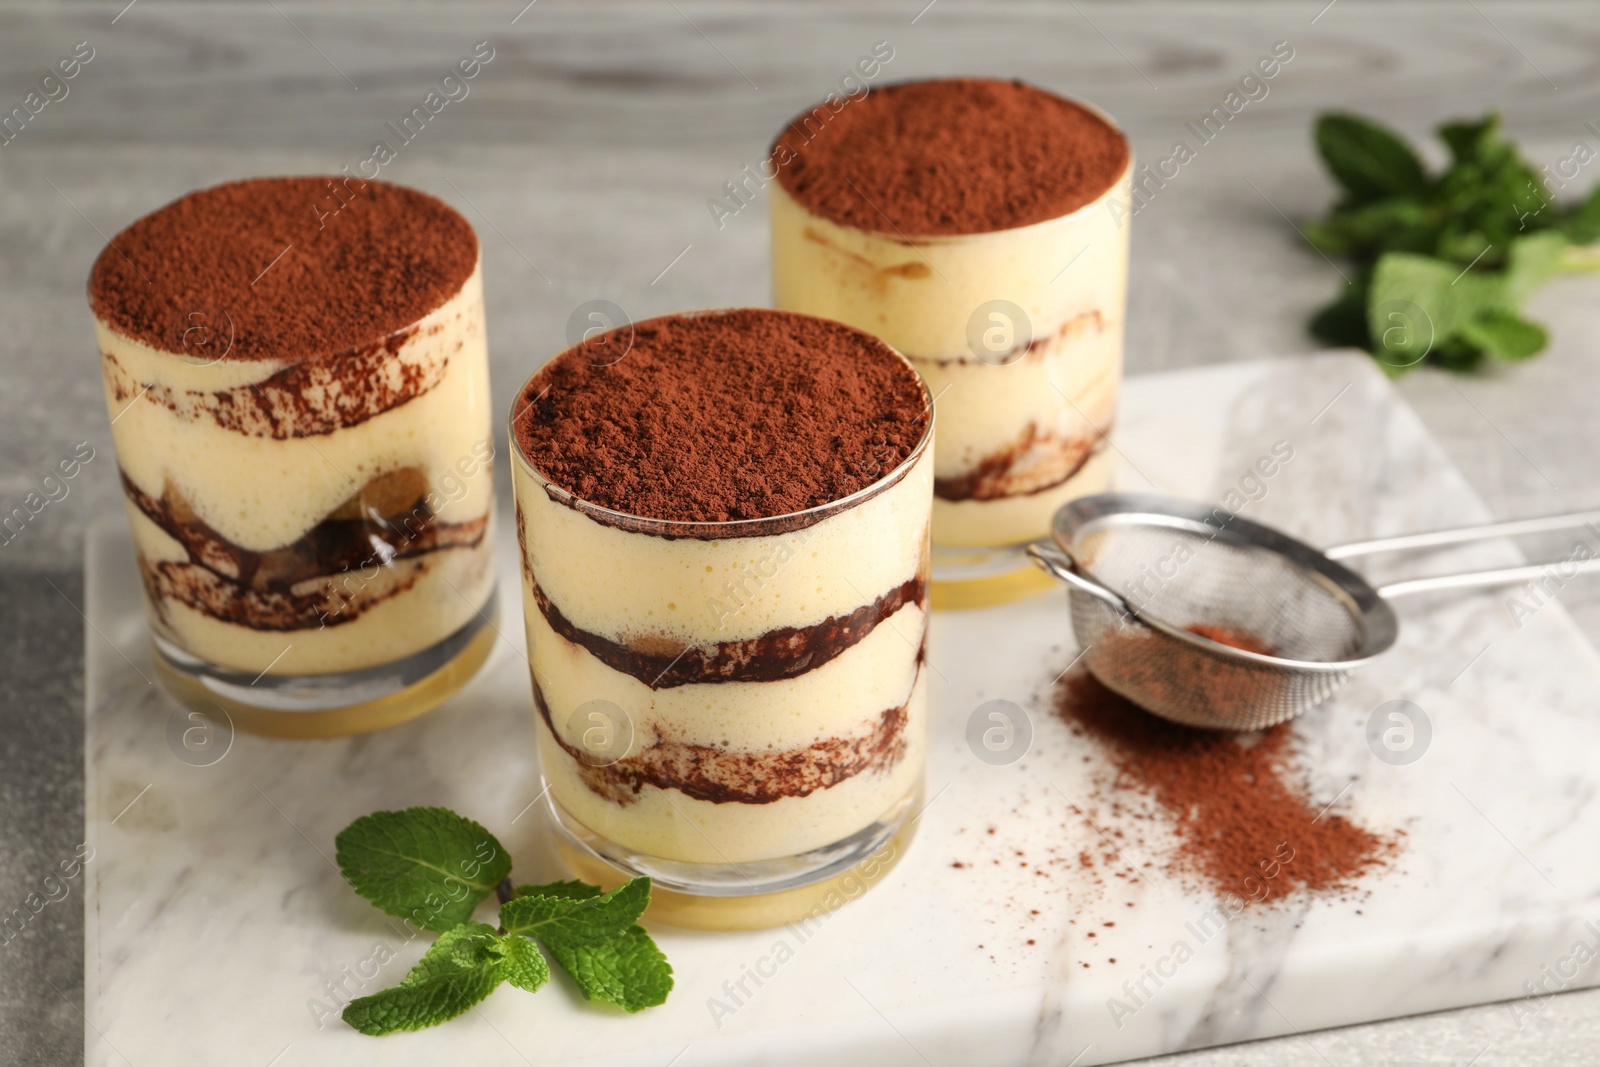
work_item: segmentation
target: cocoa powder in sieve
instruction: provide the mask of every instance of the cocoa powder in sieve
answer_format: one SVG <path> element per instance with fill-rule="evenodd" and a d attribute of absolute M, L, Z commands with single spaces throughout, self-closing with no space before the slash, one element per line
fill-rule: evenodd
<path fill-rule="evenodd" d="M 1115 806 L 1127 789 L 1148 796 L 1177 833 L 1177 848 L 1166 860 L 1171 871 L 1196 878 L 1216 892 L 1260 902 L 1295 892 L 1328 893 L 1351 889 L 1362 876 L 1388 863 L 1404 833 L 1378 834 L 1310 800 L 1293 765 L 1293 730 L 1289 722 L 1249 736 L 1185 727 L 1151 715 L 1106 688 L 1080 667 L 1063 676 L 1056 690 L 1056 710 L 1075 735 L 1094 741 L 1109 755 L 1115 773 L 1099 785 L 1096 799 Z"/>

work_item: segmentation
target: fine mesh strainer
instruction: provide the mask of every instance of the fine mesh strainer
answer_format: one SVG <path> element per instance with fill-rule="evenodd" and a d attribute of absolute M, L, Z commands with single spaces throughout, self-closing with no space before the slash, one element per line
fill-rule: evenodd
<path fill-rule="evenodd" d="M 1274 529 L 1204 505 L 1152 495 L 1111 493 L 1084 498 L 1064 506 L 1054 515 L 1053 538 L 1028 546 L 1034 562 L 1069 586 L 1072 623 L 1086 666 L 1100 682 L 1143 708 L 1172 721 L 1212 729 L 1257 730 L 1291 719 L 1323 701 L 1347 680 L 1349 672 L 1387 651 L 1397 640 L 1399 623 L 1387 600 L 1412 593 L 1514 584 L 1558 574 L 1561 579 L 1600 568 L 1600 557 L 1401 581 L 1376 588 L 1337 560 L 1374 553 L 1440 546 L 1495 537 L 1566 529 L 1600 521 L 1600 510 L 1386 538 L 1319 551 Z M 1221 637 L 1243 634 L 1271 650 L 1267 655 L 1192 632 L 1191 626 Z"/>

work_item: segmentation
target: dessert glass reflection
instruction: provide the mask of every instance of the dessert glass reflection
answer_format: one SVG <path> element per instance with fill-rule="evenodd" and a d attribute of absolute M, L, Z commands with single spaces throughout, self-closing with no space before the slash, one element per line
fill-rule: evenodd
<path fill-rule="evenodd" d="M 211 714 L 221 707 L 241 729 L 290 736 L 326 736 L 378 728 L 424 712 L 464 684 L 488 653 L 494 588 L 490 538 L 493 451 L 478 241 L 467 221 L 440 200 L 403 187 L 350 178 L 280 178 L 237 182 L 191 193 L 132 224 L 109 243 L 92 269 L 89 288 L 111 425 L 160 674 L 179 699 Z"/>
<path fill-rule="evenodd" d="M 938 409 L 933 536 L 935 606 L 997 602 L 1044 586 L 1019 546 L 1046 533 L 1054 511 L 1067 500 L 1108 489 L 1113 468 L 1107 446 L 1121 374 L 1128 253 L 1130 155 L 1125 138 L 1107 118 L 1085 106 L 1013 81 L 960 79 L 899 84 L 825 104 L 792 120 L 772 146 L 772 259 L 775 303 L 782 308 L 833 318 L 874 333 L 905 354 L 925 377 Z"/>
<path fill-rule="evenodd" d="M 932 421 L 925 387 L 906 361 L 880 340 L 837 323 L 763 309 L 660 317 L 599 336 L 557 355 L 527 382 L 512 412 L 513 469 L 540 763 L 562 848 L 579 873 L 609 883 L 628 873 L 656 879 L 657 917 L 689 925 L 757 927 L 829 907 L 826 894 L 868 885 L 898 857 L 898 837 L 921 787 L 927 698 L 924 667 L 930 506 L 933 480 Z"/>

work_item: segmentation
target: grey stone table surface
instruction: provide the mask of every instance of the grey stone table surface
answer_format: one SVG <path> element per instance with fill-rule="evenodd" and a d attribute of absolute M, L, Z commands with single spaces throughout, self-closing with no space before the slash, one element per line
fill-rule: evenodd
<path fill-rule="evenodd" d="M 1226 3 L 984 3 L 961 0 L 742 4 L 671 0 L 624 3 L 365 3 L 72 1 L 0 5 L 0 113 L 17 106 L 47 71 L 86 40 L 94 57 L 0 152 L 0 514 L 8 513 L 84 443 L 96 456 L 0 553 L 0 803 L 0 911 L 10 911 L 82 840 L 80 547 L 86 522 L 121 508 L 83 286 L 89 264 L 111 232 L 193 187 L 253 174 L 354 170 L 457 61 L 488 40 L 495 54 L 464 98 L 441 110 L 381 173 L 434 192 L 463 209 L 482 234 L 496 404 L 565 340 L 567 316 L 584 300 L 611 299 L 635 318 L 690 307 L 767 303 L 766 210 L 761 197 L 720 224 L 709 207 L 789 117 L 818 99 L 881 40 L 894 51 L 881 80 L 958 73 L 1016 76 L 1095 101 L 1120 119 L 1142 160 L 1160 159 L 1275 42 L 1288 41 L 1295 58 L 1134 219 L 1127 359 L 1128 373 L 1311 351 L 1303 320 L 1343 284 L 1336 268 L 1307 248 L 1292 226 L 1332 199 L 1307 135 L 1316 112 L 1335 107 L 1370 113 L 1418 137 L 1443 120 L 1498 109 L 1535 164 L 1554 164 L 1581 142 L 1600 149 L 1600 5 L 1462 0 L 1419 3 L 1307 0 Z M 1423 369 L 1398 385 L 1495 513 L 1512 517 L 1600 503 L 1594 399 L 1600 392 L 1600 278 L 1571 277 L 1548 285 L 1529 308 L 1553 333 L 1549 351 L 1529 363 L 1463 378 Z M 1586 1063 L 1600 1036 L 1600 991 L 1565 993 L 1521 1021 L 1503 1004 L 1292 1038 L 1165 1058 L 1169 1064 Z M 0 945 L 0 1063 L 78 1063 L 83 1053 L 81 901 L 69 895 Z M 1600 637 L 1600 583 L 1572 583 L 1560 597 L 1592 639 Z"/>

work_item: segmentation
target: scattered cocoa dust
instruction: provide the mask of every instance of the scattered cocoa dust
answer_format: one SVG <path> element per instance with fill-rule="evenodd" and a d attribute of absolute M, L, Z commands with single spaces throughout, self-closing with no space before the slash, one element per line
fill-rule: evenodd
<path fill-rule="evenodd" d="M 1256 734 L 1243 735 L 1188 728 L 1151 715 L 1107 689 L 1080 667 L 1067 673 L 1056 688 L 1056 710 L 1074 734 L 1092 739 L 1105 749 L 1116 769 L 1094 798 L 1120 811 L 1119 796 L 1131 790 L 1149 797 L 1174 826 L 1179 844 L 1167 863 L 1176 874 L 1196 877 L 1219 893 L 1232 893 L 1256 903 L 1298 891 L 1319 894 L 1350 890 L 1361 877 L 1387 864 L 1397 850 L 1404 831 L 1380 835 L 1310 801 L 1291 765 L 1293 734 L 1288 722 Z"/>

